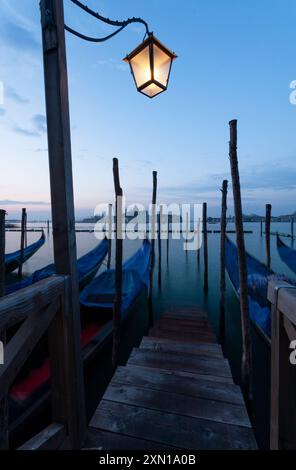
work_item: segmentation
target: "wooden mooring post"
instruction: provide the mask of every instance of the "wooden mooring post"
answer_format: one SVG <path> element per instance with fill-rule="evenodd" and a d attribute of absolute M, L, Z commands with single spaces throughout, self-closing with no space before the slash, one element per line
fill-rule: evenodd
<path fill-rule="evenodd" d="M 240 295 L 241 324 L 242 334 L 242 360 L 241 369 L 242 383 L 246 396 L 249 396 L 251 375 L 251 355 L 250 332 L 249 307 L 248 302 L 247 271 L 246 255 L 243 229 L 242 206 L 237 154 L 237 120 L 233 120 L 229 122 L 230 130 L 229 154 L 232 180 L 235 219 L 236 231 L 236 237 L 238 256 Z"/>
<path fill-rule="evenodd" d="M 227 223 L 226 219 L 227 215 L 227 197 L 228 181 L 224 180 L 222 185 L 222 189 L 221 218 L 220 224 L 221 228 L 220 241 L 220 314 L 219 329 L 220 343 L 224 346 L 225 332 L 225 287 L 226 289 L 225 272 L 226 266 L 225 262 L 226 252 L 226 227 Z"/>
<path fill-rule="evenodd" d="M 199 265 L 200 262 L 200 253 L 201 249 L 200 242 L 200 218 L 198 218 L 197 229 L 197 259 Z"/>
<path fill-rule="evenodd" d="M 112 252 L 112 235 L 113 229 L 112 231 L 113 225 L 112 208 L 112 204 L 109 204 L 108 207 L 108 250 L 107 265 L 107 269 L 110 269 Z"/>
<path fill-rule="evenodd" d="M 21 233 L 20 252 L 20 262 L 18 270 L 18 276 L 20 277 L 22 276 L 22 272 L 24 256 L 25 239 L 26 221 L 26 208 L 22 208 L 21 227 Z"/>
<path fill-rule="evenodd" d="M 48 236 L 50 232 L 50 229 L 49 226 L 50 228 L 49 224 L 49 220 L 47 220 L 47 230 Z"/>
<path fill-rule="evenodd" d="M 294 217 L 292 214 L 291 219 L 291 235 L 293 241 L 294 235 Z"/>
<path fill-rule="evenodd" d="M 162 270 L 162 266 L 161 268 L 162 260 L 162 233 L 163 213 L 163 207 L 161 204 L 159 208 L 158 221 L 158 285 L 159 289 L 161 289 L 162 279 L 161 280 Z"/>
<path fill-rule="evenodd" d="M 3 297 L 5 294 L 5 219 L 6 211 L 1 209 L 0 212 L 0 297 Z M 0 450 L 8 449 L 8 402 L 7 397 L 0 400 Z M 4 348 L 6 344 L 6 331 L 0 334 L 1 348 L 4 354 Z"/>
<path fill-rule="evenodd" d="M 122 219 L 123 215 L 122 210 L 122 200 L 123 192 L 120 183 L 118 162 L 118 158 L 113 158 L 113 173 L 115 193 L 115 250 L 115 297 L 113 313 L 113 335 L 112 358 L 112 365 L 114 369 L 118 362 L 119 357 L 120 339 L 120 323 L 122 296 L 122 269 L 123 247 Z"/>
<path fill-rule="evenodd" d="M 70 448 L 81 448 L 85 433 L 86 425 L 83 370 L 82 365 L 80 315 L 78 289 L 77 262 L 73 190 L 70 123 L 69 110 L 67 66 L 66 56 L 63 0 L 40 0 L 41 16 L 45 89 L 50 180 L 54 258 L 56 274 L 69 275 L 69 283 L 66 295 L 68 314 L 64 318 L 67 349 L 68 393 L 61 396 L 56 401 L 54 418 L 56 422 L 67 422 L 70 444 Z M 54 361 L 52 374 L 61 378 L 65 377 L 64 365 L 59 361 Z M 56 338 L 57 348 L 60 342 Z"/>
<path fill-rule="evenodd" d="M 271 214 L 271 208 L 272 208 L 271 204 L 266 204 L 266 209 L 265 226 L 265 230 L 266 250 L 266 265 L 268 270 L 270 270 L 271 259 L 270 248 L 270 234 Z"/>
<path fill-rule="evenodd" d="M 150 326 L 153 326 L 153 277 L 155 254 L 155 229 L 156 207 L 157 183 L 157 171 L 153 171 L 152 175 L 153 177 L 152 205 L 151 209 L 150 220 L 150 235 L 151 249 L 150 258 L 149 277 L 148 300 L 148 308 L 149 322 Z"/>
<path fill-rule="evenodd" d="M 167 264 L 168 266 L 169 260 L 169 242 L 170 226 L 169 219 L 169 215 L 168 213 L 167 229 L 167 238 L 166 249 L 166 253 L 167 257 L 166 255 Z"/>
<path fill-rule="evenodd" d="M 203 221 L 202 219 L 203 225 L 203 243 L 204 263 L 204 283 L 203 287 L 205 292 L 209 291 L 208 290 L 208 247 L 207 226 L 207 204 L 205 201 L 203 204 Z"/>
<path fill-rule="evenodd" d="M 260 236 L 262 236 L 263 232 L 263 222 L 264 221 L 260 220 Z"/>

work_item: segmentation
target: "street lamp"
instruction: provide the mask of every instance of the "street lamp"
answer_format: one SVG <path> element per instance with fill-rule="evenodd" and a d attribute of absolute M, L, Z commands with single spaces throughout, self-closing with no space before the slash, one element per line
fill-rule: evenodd
<path fill-rule="evenodd" d="M 167 89 L 172 63 L 177 56 L 165 46 L 150 32 L 148 38 L 140 45 L 124 58 L 125 62 L 129 63 L 134 80 L 138 91 L 144 94 L 150 98 L 153 98 Z"/>
<path fill-rule="evenodd" d="M 138 91 L 151 98 L 153 98 L 167 89 L 172 63 L 177 56 L 165 46 L 149 31 L 148 24 L 141 18 L 130 18 L 124 21 L 116 21 L 106 18 L 90 9 L 89 7 L 83 4 L 78 0 L 70 0 L 76 5 L 92 16 L 101 21 L 110 25 L 118 27 L 115 31 L 107 36 L 100 38 L 95 38 L 87 36 L 65 25 L 65 29 L 71 33 L 82 39 L 93 42 L 104 42 L 120 32 L 128 25 L 132 23 L 140 23 L 144 25 L 146 29 L 146 33 L 143 42 L 129 54 L 125 57 L 124 61 L 129 63 L 134 80 Z"/>

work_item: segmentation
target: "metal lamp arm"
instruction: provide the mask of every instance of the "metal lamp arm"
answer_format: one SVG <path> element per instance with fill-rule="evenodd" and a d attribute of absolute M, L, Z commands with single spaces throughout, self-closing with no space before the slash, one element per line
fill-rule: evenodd
<path fill-rule="evenodd" d="M 85 5 L 78 0 L 71 0 L 74 4 L 92 16 L 101 21 L 107 24 L 114 26 L 118 26 L 118 29 L 112 33 L 104 37 L 100 38 L 96 38 L 87 36 L 73 29 L 66 25 L 65 24 L 65 29 L 72 34 L 84 40 L 92 42 L 103 42 L 111 38 L 121 32 L 124 28 L 130 24 L 135 23 L 140 23 L 144 25 L 146 29 L 146 33 L 145 36 L 151 34 L 148 25 L 146 21 L 141 18 L 137 18 L 133 17 L 123 21 L 111 20 L 102 16 L 99 13 L 95 12 Z"/>

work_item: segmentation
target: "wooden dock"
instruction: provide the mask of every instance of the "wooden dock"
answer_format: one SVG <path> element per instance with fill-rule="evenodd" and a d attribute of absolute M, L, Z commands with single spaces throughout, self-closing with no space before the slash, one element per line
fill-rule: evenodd
<path fill-rule="evenodd" d="M 144 337 L 139 348 L 134 348 L 125 367 L 118 367 L 103 397 L 90 422 L 84 448 L 91 448 L 109 450 L 126 450 L 139 449 L 143 450 L 182 449 L 196 450 L 209 449 L 256 449 L 256 443 L 240 389 L 233 381 L 228 361 L 224 357 L 220 346 L 217 342 L 207 318 L 206 313 L 200 310 L 186 309 L 172 310 L 165 313 L 150 331 L 148 337 Z"/>

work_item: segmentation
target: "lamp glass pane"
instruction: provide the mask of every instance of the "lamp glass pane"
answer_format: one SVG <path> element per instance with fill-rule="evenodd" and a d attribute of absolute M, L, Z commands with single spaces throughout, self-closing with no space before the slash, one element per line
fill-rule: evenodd
<path fill-rule="evenodd" d="M 132 68 L 137 87 L 139 87 L 150 80 L 151 80 L 150 58 L 149 49 L 149 44 L 140 52 L 130 60 L 130 64 Z"/>
<path fill-rule="evenodd" d="M 154 79 L 159 82 L 164 86 L 166 87 L 168 82 L 169 75 L 171 63 L 171 57 L 169 56 L 162 50 L 156 45 L 154 43 L 153 47 L 154 59 Z"/>
<path fill-rule="evenodd" d="M 164 90 L 154 83 L 152 83 L 145 88 L 141 90 L 141 92 L 150 97 L 152 97 L 164 91 Z"/>

